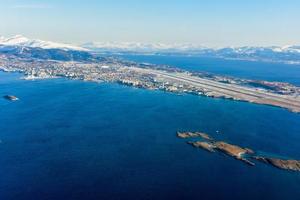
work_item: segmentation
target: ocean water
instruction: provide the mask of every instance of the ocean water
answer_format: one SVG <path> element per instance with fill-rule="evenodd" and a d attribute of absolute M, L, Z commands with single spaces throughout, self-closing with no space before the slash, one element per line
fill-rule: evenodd
<path fill-rule="evenodd" d="M 110 200 L 123 199 L 230 199 L 271 199 L 275 200 L 296 199 L 300 196 L 300 173 L 281 170 L 258 162 L 254 168 L 225 155 L 209 153 L 200 149 L 196 149 L 187 144 L 185 140 L 176 137 L 176 131 L 186 130 L 207 132 L 217 139 L 253 149 L 262 153 L 300 159 L 300 115 L 276 107 L 189 95 L 180 95 L 159 91 L 151 91 L 114 84 L 86 82 L 62 79 L 26 81 L 20 79 L 21 74 L 0 72 L 0 95 L 13 94 L 19 97 L 21 101 L 13 102 L 0 98 L 0 200 L 64 199 L 106 199 Z"/>

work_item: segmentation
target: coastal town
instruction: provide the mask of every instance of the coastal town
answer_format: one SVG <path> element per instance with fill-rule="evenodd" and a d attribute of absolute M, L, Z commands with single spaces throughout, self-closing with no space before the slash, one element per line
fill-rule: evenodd
<path fill-rule="evenodd" d="M 137 63 L 118 59 L 111 57 L 103 58 L 102 60 L 81 62 L 69 61 L 46 60 L 30 58 L 22 58 L 11 55 L 0 54 L 0 70 L 7 72 L 20 72 L 25 75 L 24 79 L 32 79 L 55 78 L 61 77 L 86 81 L 101 82 L 113 82 L 136 87 L 154 90 L 160 90 L 177 93 L 186 93 L 211 97 L 216 98 L 222 98 L 275 106 L 284 108 L 294 112 L 300 112 L 300 88 L 288 83 L 276 82 L 272 82 L 261 80 L 250 80 L 190 71 L 186 71 L 181 69 L 163 65 L 157 65 L 145 63 Z"/>

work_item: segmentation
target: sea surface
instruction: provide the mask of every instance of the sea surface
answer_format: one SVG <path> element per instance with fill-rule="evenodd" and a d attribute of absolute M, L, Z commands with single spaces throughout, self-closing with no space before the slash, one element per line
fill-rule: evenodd
<path fill-rule="evenodd" d="M 0 97 L 0 200 L 30 200 L 34 199 L 53 200 L 77 199 L 81 200 L 154 199 L 231 199 L 255 200 L 266 199 L 278 200 L 287 199 L 298 199 L 300 195 L 300 173 L 281 170 L 258 162 L 254 167 L 247 165 L 242 162 L 221 154 L 212 154 L 188 145 L 185 140 L 176 137 L 176 131 L 203 131 L 220 140 L 251 148 L 259 153 L 295 159 L 300 159 L 300 115 L 276 107 L 190 95 L 180 95 L 159 91 L 153 91 L 114 84 L 87 82 L 63 79 L 52 79 L 28 81 L 20 79 L 21 74 L 0 72 L 0 96 L 8 94 L 16 95 L 20 100 L 12 103 Z M 237 65 L 231 68 L 227 62 L 218 60 L 218 66 L 211 64 L 210 72 L 225 73 L 231 75 L 267 79 L 282 80 L 299 83 L 300 68 L 290 65 L 292 73 L 275 65 L 272 71 L 266 67 L 274 64 L 258 63 L 255 69 L 247 69 L 248 63 L 242 63 L 240 70 Z M 171 58 L 145 58 L 135 57 L 141 61 L 164 62 L 169 59 L 170 64 L 189 66 L 188 62 L 192 63 L 197 62 L 195 58 L 176 58 L 178 63 Z M 206 66 L 199 66 L 199 70 L 209 69 L 210 61 Z M 197 70 L 196 64 L 191 64 L 192 69 Z"/>

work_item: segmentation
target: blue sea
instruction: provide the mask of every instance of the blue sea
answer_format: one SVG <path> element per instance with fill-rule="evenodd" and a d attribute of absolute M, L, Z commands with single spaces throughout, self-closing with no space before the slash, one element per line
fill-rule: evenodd
<path fill-rule="evenodd" d="M 164 199 L 237 199 L 250 200 L 271 199 L 276 200 L 300 198 L 300 173 L 282 170 L 260 163 L 253 167 L 221 154 L 212 154 L 188 145 L 185 140 L 176 137 L 176 131 L 203 131 L 220 140 L 251 148 L 259 153 L 295 159 L 300 159 L 300 115 L 276 107 L 190 95 L 180 95 L 159 91 L 144 90 L 116 84 L 87 82 L 63 79 L 53 79 L 29 81 L 20 79 L 21 74 L 0 72 L 0 96 L 11 94 L 18 96 L 21 101 L 11 102 L 0 98 L 0 200 L 30 200 L 34 199 L 53 200 L 83 199 L 81 200 L 153 199 L 157 200 Z M 215 60 L 207 58 L 144 56 L 127 56 L 127 59 L 156 63 L 169 64 L 190 69 L 257 79 L 277 80 L 300 84 L 300 66 L 256 62 Z"/>

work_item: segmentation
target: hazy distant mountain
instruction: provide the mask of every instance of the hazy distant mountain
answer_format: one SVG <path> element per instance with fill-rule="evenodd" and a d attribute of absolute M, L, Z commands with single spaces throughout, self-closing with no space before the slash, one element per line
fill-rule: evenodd
<path fill-rule="evenodd" d="M 82 45 L 80 46 L 87 49 L 97 51 L 106 51 L 125 52 L 129 51 L 134 52 L 178 52 L 196 50 L 203 50 L 208 49 L 204 47 L 199 45 L 185 44 L 173 44 L 151 43 L 140 43 L 124 42 L 120 43 L 114 42 L 90 42 Z"/>
<path fill-rule="evenodd" d="M 189 55 L 217 57 L 229 59 L 257 60 L 275 62 L 282 62 L 294 64 L 300 64 L 300 46 L 287 46 L 281 47 L 277 46 L 265 47 L 253 47 L 249 46 L 241 47 L 214 48 L 208 48 L 203 46 L 190 44 L 176 44 L 172 45 L 162 44 L 158 43 L 158 44 L 131 43 L 97 43 L 92 42 L 81 45 L 81 46 L 92 51 L 110 53 L 120 53 L 143 54 L 174 55 L 182 54 L 183 55 Z"/>
<path fill-rule="evenodd" d="M 215 48 L 209 48 L 204 46 L 186 43 L 182 44 L 174 44 L 152 43 L 143 43 L 121 42 L 122 43 L 114 42 L 90 42 L 80 45 L 86 49 L 104 51 L 130 51 L 135 52 L 133 51 L 150 52 L 173 51 L 182 52 L 187 51 L 187 52 L 191 51 L 208 52 L 233 52 L 239 54 L 251 54 L 260 51 L 264 51 L 268 50 L 274 52 L 296 53 L 300 53 L 300 46 L 286 46 L 282 47 L 278 46 L 264 47 L 246 46 L 242 47 L 237 47 Z"/>

